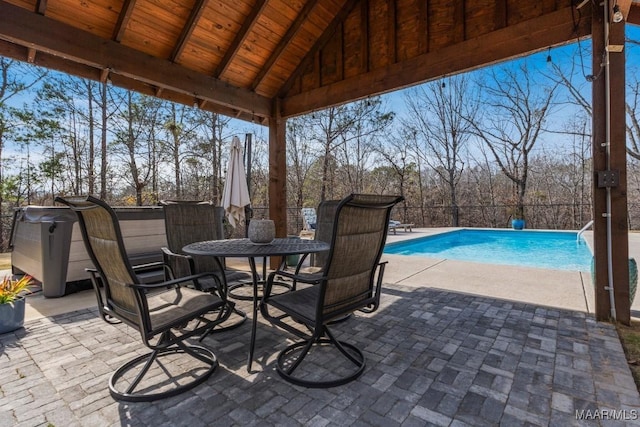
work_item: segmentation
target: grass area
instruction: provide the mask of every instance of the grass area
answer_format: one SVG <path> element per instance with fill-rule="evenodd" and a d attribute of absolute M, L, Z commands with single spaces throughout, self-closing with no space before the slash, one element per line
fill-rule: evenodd
<path fill-rule="evenodd" d="M 623 346 L 628 363 L 633 375 L 638 390 L 640 390 L 640 321 L 632 321 L 630 326 L 621 325 L 617 325 L 617 329 Z"/>

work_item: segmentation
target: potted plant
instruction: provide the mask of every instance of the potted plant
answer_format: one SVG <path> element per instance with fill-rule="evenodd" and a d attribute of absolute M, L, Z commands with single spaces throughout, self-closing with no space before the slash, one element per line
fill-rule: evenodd
<path fill-rule="evenodd" d="M 511 210 L 510 214 L 511 218 L 511 225 L 513 229 L 517 230 L 521 230 L 525 228 L 524 209 L 523 207 L 516 207 Z"/>
<path fill-rule="evenodd" d="M 512 228 L 516 230 L 520 230 L 524 229 L 525 225 L 525 221 L 524 218 L 520 217 L 514 216 L 511 223 L 512 224 Z"/>
<path fill-rule="evenodd" d="M 17 280 L 7 276 L 0 283 L 0 334 L 10 332 L 22 327 L 24 323 L 25 311 L 25 303 L 24 294 L 29 292 L 29 286 L 31 285 L 32 277 L 26 275 Z"/>

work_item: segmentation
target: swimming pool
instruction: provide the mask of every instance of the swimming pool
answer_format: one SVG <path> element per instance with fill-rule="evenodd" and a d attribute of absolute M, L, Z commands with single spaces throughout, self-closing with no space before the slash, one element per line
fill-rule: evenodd
<path fill-rule="evenodd" d="M 386 244 L 384 252 L 388 254 L 411 255 L 479 262 L 493 264 L 500 264 L 575 271 L 590 271 L 592 253 L 583 239 L 579 244 L 576 239 L 578 233 L 559 231 L 479 230 L 463 229 L 406 241 Z"/>

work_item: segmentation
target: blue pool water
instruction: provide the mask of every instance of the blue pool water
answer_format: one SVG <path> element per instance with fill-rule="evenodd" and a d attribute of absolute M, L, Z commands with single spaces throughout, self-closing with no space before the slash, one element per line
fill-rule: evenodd
<path fill-rule="evenodd" d="M 388 254 L 411 255 L 479 262 L 493 264 L 501 264 L 576 271 L 590 271 L 592 253 L 582 238 L 580 244 L 576 240 L 577 232 L 527 231 L 505 230 L 474 230 L 464 229 L 407 241 L 387 244 L 384 251 Z"/>

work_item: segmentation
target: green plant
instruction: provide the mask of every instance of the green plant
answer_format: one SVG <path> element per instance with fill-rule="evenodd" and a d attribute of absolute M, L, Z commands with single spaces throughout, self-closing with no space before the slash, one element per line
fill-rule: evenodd
<path fill-rule="evenodd" d="M 32 283 L 32 279 L 29 275 L 26 275 L 17 280 L 7 276 L 0 282 L 0 304 L 10 303 L 17 299 L 17 298 L 21 296 L 21 293 L 29 293 L 29 287 Z"/>

